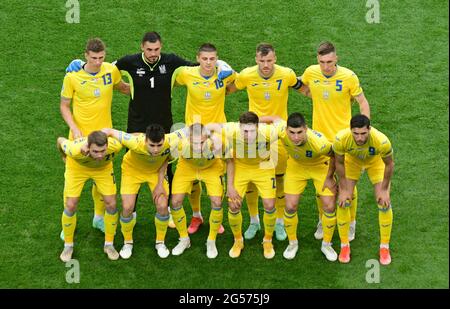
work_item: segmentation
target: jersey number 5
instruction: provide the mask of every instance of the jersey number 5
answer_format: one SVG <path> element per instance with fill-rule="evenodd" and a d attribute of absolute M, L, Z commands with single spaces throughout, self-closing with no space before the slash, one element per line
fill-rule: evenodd
<path fill-rule="evenodd" d="M 342 83 L 344 81 L 340 80 L 336 80 L 336 91 L 342 91 L 343 86 Z"/>

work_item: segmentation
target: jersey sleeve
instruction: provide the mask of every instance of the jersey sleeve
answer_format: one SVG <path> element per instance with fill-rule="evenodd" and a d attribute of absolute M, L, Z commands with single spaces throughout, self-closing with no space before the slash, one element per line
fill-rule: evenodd
<path fill-rule="evenodd" d="M 108 140 L 108 152 L 112 153 L 116 153 L 117 154 L 122 148 L 122 144 L 117 140 L 115 138 L 109 137 Z"/>
<path fill-rule="evenodd" d="M 295 73 L 292 69 L 289 69 L 287 77 L 287 81 L 289 86 L 292 87 L 296 86 L 298 82 L 297 77 Z M 299 88 L 298 86 L 297 88 Z"/>
<path fill-rule="evenodd" d="M 64 153 L 68 156 L 74 158 L 78 157 L 81 153 L 81 149 L 87 142 L 87 137 L 83 137 L 72 141 L 70 140 L 66 140 L 61 144 L 61 148 Z"/>
<path fill-rule="evenodd" d="M 310 71 L 311 72 L 310 68 L 306 68 L 302 76 L 301 75 L 301 79 L 302 83 L 308 86 L 309 86 L 311 77 Z"/>
<path fill-rule="evenodd" d="M 381 157 L 384 158 L 391 156 L 393 153 L 393 149 L 391 143 L 387 137 L 385 135 L 383 139 L 382 139 L 379 152 Z"/>
<path fill-rule="evenodd" d="M 233 71 L 233 72 L 230 76 L 225 79 L 225 84 L 228 85 L 234 82 L 235 82 L 237 73 Z"/>
<path fill-rule="evenodd" d="M 350 94 L 353 98 L 354 97 L 362 93 L 363 91 L 360 85 L 359 79 L 355 73 L 352 73 L 349 79 L 349 88 Z"/>
<path fill-rule="evenodd" d="M 72 99 L 73 97 L 74 90 L 72 84 L 71 77 L 70 73 L 67 73 L 64 78 L 61 93 L 61 97 Z"/>
<path fill-rule="evenodd" d="M 124 146 L 130 149 L 131 150 L 137 150 L 141 144 L 145 143 L 145 134 L 141 133 L 142 134 L 132 134 L 121 131 L 119 131 L 119 142 Z"/>
<path fill-rule="evenodd" d="M 125 56 L 119 59 L 112 63 L 121 71 L 122 70 L 129 71 L 129 63 L 128 56 Z"/>
<path fill-rule="evenodd" d="M 181 140 L 187 137 L 188 128 L 186 127 L 165 135 L 168 140 L 169 145 L 171 149 L 176 149 L 180 143 Z"/>
<path fill-rule="evenodd" d="M 342 156 L 343 155 L 345 154 L 345 151 L 343 143 L 340 137 L 338 136 L 336 136 L 334 142 L 332 146 L 332 150 L 337 154 Z"/>
<path fill-rule="evenodd" d="M 285 138 L 286 134 L 287 121 L 282 120 L 281 119 L 273 123 L 273 127 L 274 127 L 278 136 L 278 138 Z"/>
<path fill-rule="evenodd" d="M 121 80 L 121 74 L 119 70 L 116 65 L 113 65 L 112 68 L 112 75 L 113 85 L 114 85 L 118 84 Z"/>
<path fill-rule="evenodd" d="M 332 154 L 333 150 L 333 144 L 323 135 L 322 134 L 319 140 L 320 141 L 319 146 L 320 146 L 319 153 L 322 155 L 329 156 Z"/>
<path fill-rule="evenodd" d="M 186 84 L 185 77 L 186 68 L 185 66 L 181 66 L 174 71 L 173 76 L 174 81 L 179 85 L 184 85 Z"/>
<path fill-rule="evenodd" d="M 241 90 L 246 88 L 247 87 L 247 83 L 246 76 L 243 72 L 239 73 L 236 73 L 235 79 L 234 82 L 237 89 Z"/>

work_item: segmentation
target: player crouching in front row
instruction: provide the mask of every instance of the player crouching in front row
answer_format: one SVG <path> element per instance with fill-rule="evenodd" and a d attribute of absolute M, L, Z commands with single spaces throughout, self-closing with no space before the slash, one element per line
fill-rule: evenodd
<path fill-rule="evenodd" d="M 110 260 L 116 260 L 120 257 L 113 245 L 113 242 L 117 224 L 118 214 L 116 206 L 116 188 L 112 161 L 115 155 L 121 150 L 122 146 L 117 140 L 107 137 L 107 135 L 100 131 L 92 131 L 87 138 L 83 137 L 72 141 L 62 137 L 57 138 L 57 148 L 61 152 L 65 165 L 64 208 L 62 216 L 62 224 L 65 242 L 63 251 L 59 257 L 63 262 L 67 262 L 72 259 L 74 239 L 74 234 L 77 220 L 76 211 L 80 196 L 85 182 L 89 179 L 93 179 L 103 197 L 106 209 L 104 218 L 105 226 L 105 236 L 104 251 Z"/>
<path fill-rule="evenodd" d="M 133 214 L 136 201 L 136 197 L 142 184 L 146 183 L 148 185 L 153 197 L 153 201 L 156 206 L 155 222 L 156 230 L 156 241 L 155 248 L 160 258 L 166 258 L 170 253 L 164 242 L 169 220 L 168 205 L 168 196 L 169 188 L 168 183 L 165 177 L 167 165 L 172 152 L 176 149 L 183 134 L 183 129 L 165 135 L 163 127 L 157 124 L 152 124 L 147 127 L 146 133 L 129 134 L 125 132 L 112 129 L 102 129 L 105 133 L 117 139 L 124 146 L 130 150 L 124 155 L 121 167 L 122 172 L 121 183 L 121 193 L 123 210 L 120 219 L 121 228 L 124 239 L 124 245 L 120 251 L 120 256 L 124 259 L 130 258 L 132 254 L 133 244 L 133 230 L 136 223 L 136 218 Z M 175 222 L 179 219 L 177 213 L 172 212 Z"/>
<path fill-rule="evenodd" d="M 389 247 L 393 218 L 390 196 L 390 184 L 394 168 L 393 151 L 390 140 L 381 132 L 370 126 L 370 119 L 361 113 L 351 118 L 349 129 L 345 129 L 337 133 L 333 146 L 336 159 L 336 171 L 339 177 L 339 194 L 337 215 L 338 229 L 341 240 L 341 251 L 339 255 L 339 261 L 347 264 L 350 260 L 350 248 L 348 236 L 350 217 L 350 213 L 349 206 L 355 186 L 361 175 L 362 171 L 367 170 L 369 178 L 374 187 L 374 191 L 379 212 L 380 244 L 379 258 L 382 265 L 387 265 L 391 263 L 391 259 Z"/>

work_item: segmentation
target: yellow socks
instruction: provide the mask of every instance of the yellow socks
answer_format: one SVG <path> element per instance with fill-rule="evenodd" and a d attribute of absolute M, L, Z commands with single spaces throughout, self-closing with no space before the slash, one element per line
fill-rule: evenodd
<path fill-rule="evenodd" d="M 201 200 L 202 186 L 200 181 L 195 181 L 192 186 L 192 188 L 191 192 L 188 196 L 189 201 L 193 212 L 201 212 Z"/>
<path fill-rule="evenodd" d="M 165 216 L 161 215 L 158 213 L 156 213 L 155 216 L 156 237 L 156 243 L 160 242 L 164 242 L 166 233 L 167 231 L 169 220 L 170 215 Z"/>
<path fill-rule="evenodd" d="M 276 216 L 276 209 L 274 209 L 270 211 L 267 211 L 266 209 L 264 210 L 263 221 L 264 225 L 265 233 L 264 239 L 268 240 L 272 239 L 273 233 L 275 228 Z"/>
<path fill-rule="evenodd" d="M 322 202 L 319 195 L 316 195 L 316 204 L 318 211 L 319 221 L 321 221 L 323 216 L 323 207 Z"/>
<path fill-rule="evenodd" d="M 342 208 L 343 207 L 337 207 L 337 216 L 338 230 L 341 242 L 341 244 L 349 244 L 349 239 L 348 237 L 350 226 L 349 227 L 350 221 L 350 207 L 346 207 Z"/>
<path fill-rule="evenodd" d="M 284 177 L 282 176 L 277 176 L 276 179 L 276 201 L 275 205 L 276 209 L 276 218 L 279 219 L 283 219 L 284 217 L 285 202 L 284 185 Z"/>
<path fill-rule="evenodd" d="M 353 195 L 350 207 L 350 221 L 353 222 L 356 220 L 357 207 L 358 195 L 357 189 L 355 185 Z"/>
<path fill-rule="evenodd" d="M 297 239 L 297 232 L 298 218 L 297 211 L 293 213 L 288 213 L 285 209 L 284 214 L 284 223 L 286 232 L 288 236 L 289 241 L 296 241 Z"/>
<path fill-rule="evenodd" d="M 258 192 L 256 186 L 252 183 L 250 183 L 247 188 L 246 196 L 245 196 L 248 208 L 249 214 L 252 217 L 257 217 L 259 216 L 258 207 Z"/>
<path fill-rule="evenodd" d="M 390 240 L 391 233 L 393 220 L 393 215 L 392 208 L 390 207 L 386 209 L 387 208 L 382 208 L 382 206 L 378 205 L 379 213 L 379 217 L 380 239 L 380 243 L 383 244 L 389 244 Z"/>
<path fill-rule="evenodd" d="M 69 245 L 73 244 L 74 240 L 74 234 L 76 226 L 77 221 L 77 217 L 75 212 L 73 213 L 70 212 L 66 209 L 64 209 L 62 216 L 61 223 L 62 221 L 62 227 L 64 232 L 64 236 L 65 244 Z"/>
<path fill-rule="evenodd" d="M 114 209 L 116 210 L 112 213 L 111 213 L 107 210 L 106 210 L 104 215 L 105 233 L 105 243 L 113 243 L 117 227 L 117 223 L 119 215 L 117 209 Z"/>
<path fill-rule="evenodd" d="M 209 220 L 210 228 L 208 238 L 208 240 L 216 240 L 216 237 L 221 224 L 223 220 L 223 209 L 221 208 L 212 208 L 210 214 Z"/>
<path fill-rule="evenodd" d="M 121 231 L 123 235 L 124 239 L 124 243 L 133 243 L 133 230 L 136 223 L 136 219 L 133 213 L 130 217 L 124 217 L 121 215 L 120 217 Z"/>
<path fill-rule="evenodd" d="M 172 208 L 171 211 L 172 216 L 178 232 L 180 237 L 180 238 L 184 238 L 188 237 L 186 215 L 184 210 L 182 206 L 179 208 Z"/>
<path fill-rule="evenodd" d="M 228 218 L 230 227 L 233 233 L 235 239 L 242 239 L 242 215 L 241 211 L 239 211 L 236 213 L 232 213 L 230 209 L 228 212 Z"/>
<path fill-rule="evenodd" d="M 329 243 L 331 242 L 335 228 L 337 219 L 336 218 L 336 211 L 331 212 L 333 213 L 328 213 L 324 211 L 322 217 L 323 237 L 323 241 Z"/>

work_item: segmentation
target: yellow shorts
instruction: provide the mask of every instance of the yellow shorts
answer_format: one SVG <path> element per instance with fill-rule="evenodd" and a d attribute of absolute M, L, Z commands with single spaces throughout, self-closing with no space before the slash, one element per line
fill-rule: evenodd
<path fill-rule="evenodd" d="M 127 167 L 127 166 L 122 165 L 121 183 L 120 194 L 138 194 L 141 184 L 147 183 L 151 192 L 153 192 L 158 182 L 158 172 L 150 173 L 146 174 Z M 167 175 L 163 182 L 163 186 L 167 194 L 169 194 L 169 185 L 167 179 Z"/>
<path fill-rule="evenodd" d="M 364 162 L 358 159 L 348 155 L 345 155 L 345 174 L 346 178 L 351 179 L 357 181 L 366 169 L 370 180 L 372 184 L 375 184 L 383 181 L 384 177 L 385 164 L 384 163 L 380 156 L 377 156 L 368 162 Z"/>
<path fill-rule="evenodd" d="M 287 162 L 287 166 L 286 173 L 284 179 L 284 193 L 289 194 L 295 195 L 303 193 L 309 179 L 313 179 L 314 186 L 317 194 L 323 196 L 335 196 L 327 187 L 323 192 L 322 190 L 324 182 L 328 173 L 329 165 L 329 161 L 325 162 L 318 165 L 308 165 L 300 164 L 290 157 Z"/>
<path fill-rule="evenodd" d="M 235 188 L 239 195 L 243 198 L 247 190 L 248 183 L 253 183 L 257 189 L 261 198 L 276 198 L 276 186 L 275 169 L 260 169 L 258 165 L 254 169 L 253 167 L 243 166 L 236 164 L 235 167 L 235 173 L 234 184 Z"/>
<path fill-rule="evenodd" d="M 80 196 L 85 183 L 88 179 L 93 179 L 97 187 L 99 192 L 103 195 L 115 195 L 117 191 L 116 186 L 113 168 L 112 165 L 101 169 L 84 167 L 86 168 L 79 168 L 73 169 L 67 166 L 64 176 L 65 178 L 64 193 L 66 197 L 78 197 Z"/>
<path fill-rule="evenodd" d="M 222 161 L 216 158 L 216 162 L 210 166 L 202 169 L 196 168 L 183 160 L 179 160 L 176 169 L 172 183 L 172 194 L 182 194 L 191 192 L 193 183 L 197 180 L 205 183 L 207 190 L 207 194 L 210 196 L 217 196 L 222 197 L 224 192 L 223 165 Z"/>

